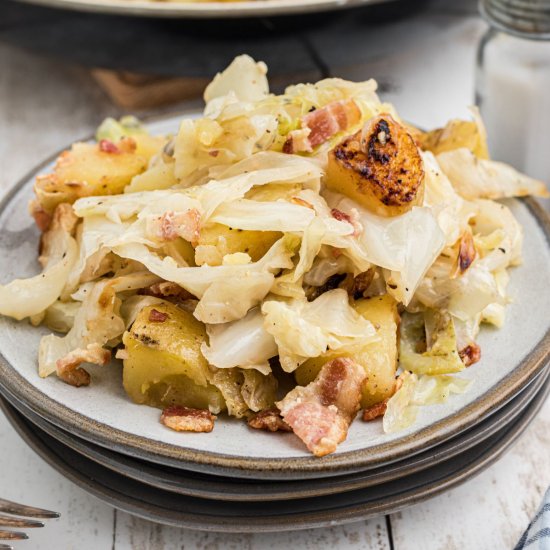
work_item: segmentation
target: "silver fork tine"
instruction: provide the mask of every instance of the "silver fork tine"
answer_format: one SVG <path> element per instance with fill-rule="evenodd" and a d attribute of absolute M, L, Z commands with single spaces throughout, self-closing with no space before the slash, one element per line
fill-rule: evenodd
<path fill-rule="evenodd" d="M 3 499 L 0 499 L 0 511 L 9 514 L 20 515 L 28 517 L 45 518 L 56 518 L 61 517 L 59 513 L 38 508 L 19 504 L 14 502 Z"/>
<path fill-rule="evenodd" d="M 4 515 L 0 513 L 0 527 L 6 527 L 29 528 L 35 528 L 44 527 L 44 523 L 42 521 L 38 521 L 21 518 Z"/>
<path fill-rule="evenodd" d="M 0 540 L 25 540 L 29 538 L 25 533 L 19 532 L 0 530 Z"/>

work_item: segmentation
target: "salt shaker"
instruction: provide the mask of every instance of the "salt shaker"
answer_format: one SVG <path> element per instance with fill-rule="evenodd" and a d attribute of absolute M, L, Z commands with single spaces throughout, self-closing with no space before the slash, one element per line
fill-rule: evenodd
<path fill-rule="evenodd" d="M 490 151 L 493 158 L 513 165 L 519 170 L 550 184 L 550 0 L 480 0 L 480 10 L 490 27 L 481 40 L 477 56 L 476 99 L 487 127 Z"/>

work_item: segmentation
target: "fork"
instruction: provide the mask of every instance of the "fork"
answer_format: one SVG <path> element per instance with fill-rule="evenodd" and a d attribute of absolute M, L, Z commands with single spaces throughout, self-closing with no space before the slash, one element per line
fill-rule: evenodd
<path fill-rule="evenodd" d="M 38 508 L 27 506 L 3 499 L 0 499 L 0 541 L 5 540 L 11 541 L 28 539 L 28 536 L 23 532 L 7 530 L 1 529 L 2 527 L 15 528 L 24 528 L 22 529 L 44 527 L 44 522 L 12 516 L 22 516 L 36 518 L 47 519 L 58 518 L 60 514 L 50 511 Z M 0 543 L 0 550 L 13 550 L 10 545 Z"/>

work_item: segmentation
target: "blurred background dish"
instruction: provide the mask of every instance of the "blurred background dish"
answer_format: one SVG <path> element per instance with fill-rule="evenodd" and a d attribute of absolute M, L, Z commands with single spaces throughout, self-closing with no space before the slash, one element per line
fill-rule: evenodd
<path fill-rule="evenodd" d="M 299 14 L 345 9 L 362 5 L 387 2 L 392 0 L 230 0 L 223 1 L 194 0 L 22 0 L 29 3 L 59 8 L 90 12 L 123 14 L 135 16 L 181 18 L 228 18 Z"/>

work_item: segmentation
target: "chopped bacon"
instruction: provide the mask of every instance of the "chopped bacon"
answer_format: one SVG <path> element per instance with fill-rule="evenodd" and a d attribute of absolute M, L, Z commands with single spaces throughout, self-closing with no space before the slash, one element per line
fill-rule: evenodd
<path fill-rule="evenodd" d="M 48 214 L 37 200 L 32 200 L 29 205 L 29 210 L 31 214 L 34 219 L 37 226 L 41 232 L 47 231 L 52 221 L 52 215 Z"/>
<path fill-rule="evenodd" d="M 462 275 L 471 265 L 475 259 L 477 254 L 471 230 L 466 230 L 461 236 L 458 242 L 458 251 L 454 276 Z"/>
<path fill-rule="evenodd" d="M 272 432 L 281 431 L 288 432 L 292 432 L 292 429 L 282 418 L 279 410 L 275 408 L 271 408 L 259 412 L 248 420 L 248 425 L 252 428 L 264 430 Z"/>
<path fill-rule="evenodd" d="M 350 214 L 348 214 L 336 208 L 332 208 L 331 213 L 332 217 L 339 221 L 344 221 L 350 224 L 354 229 L 353 236 L 357 237 L 361 234 L 363 230 L 363 226 L 360 222 L 359 212 L 354 208 L 351 209 Z"/>
<path fill-rule="evenodd" d="M 200 432 L 211 432 L 214 427 L 215 416 L 211 414 L 209 410 L 205 409 L 197 409 L 179 406 L 173 406 L 167 408 L 162 412 L 160 420 L 162 424 L 171 429 L 177 431 Z"/>
<path fill-rule="evenodd" d="M 149 287 L 141 290 L 139 294 L 154 296 L 154 297 L 165 298 L 176 297 L 182 299 L 191 299 L 195 297 L 186 290 L 176 283 L 168 281 L 162 281 L 164 282 L 155 283 Z"/>
<path fill-rule="evenodd" d="M 72 351 L 62 358 L 57 360 L 56 364 L 57 374 L 59 378 L 69 384 L 77 387 L 90 385 L 90 374 L 79 366 L 85 362 L 100 365 L 104 365 L 110 361 L 111 357 L 111 351 L 103 349 L 99 344 L 91 344 L 85 349 L 79 348 Z"/>
<path fill-rule="evenodd" d="M 347 129 L 360 121 L 362 113 L 353 99 L 331 102 L 324 107 L 307 114 L 302 119 L 302 126 L 310 129 L 309 141 L 313 148 L 323 143 L 339 132 Z"/>
<path fill-rule="evenodd" d="M 162 216 L 153 221 L 154 232 L 156 237 L 163 241 L 173 241 L 180 237 L 192 243 L 197 243 L 200 235 L 200 227 L 201 215 L 199 211 L 193 208 L 183 212 L 176 213 L 172 211 L 165 212 Z"/>
<path fill-rule="evenodd" d="M 167 313 L 159 311 L 153 308 L 150 312 L 149 317 L 149 321 L 154 322 L 158 322 L 162 323 L 166 321 L 169 317 Z"/>
<path fill-rule="evenodd" d="M 364 408 L 362 419 L 365 421 L 371 421 L 384 415 L 386 411 L 387 407 L 388 399 L 386 399 L 365 409 Z"/>
<path fill-rule="evenodd" d="M 320 457 L 335 451 L 339 443 L 345 440 L 349 426 L 359 409 L 361 396 L 361 388 L 366 376 L 365 370 L 359 365 L 349 358 L 337 358 L 324 365 L 315 380 L 306 387 L 298 386 L 288 393 L 283 400 L 277 403 L 283 418 L 312 453 Z"/>
<path fill-rule="evenodd" d="M 99 148 L 101 152 L 103 152 L 113 154 L 120 154 L 121 152 L 119 148 L 110 140 L 106 139 L 102 139 L 99 143 Z"/>
<path fill-rule="evenodd" d="M 473 343 L 460 350 L 459 351 L 459 355 L 462 361 L 466 367 L 470 366 L 478 362 L 481 358 L 481 349 L 479 345 Z"/>
<path fill-rule="evenodd" d="M 282 151 L 288 153 L 305 152 L 309 152 L 314 148 L 324 143 L 339 132 L 346 130 L 360 122 L 362 114 L 359 108 L 353 99 L 332 102 L 322 108 L 314 110 L 301 118 L 301 130 L 297 130 L 290 132 Z M 308 128 L 307 140 L 303 139 L 303 135 L 298 133 Z"/>

